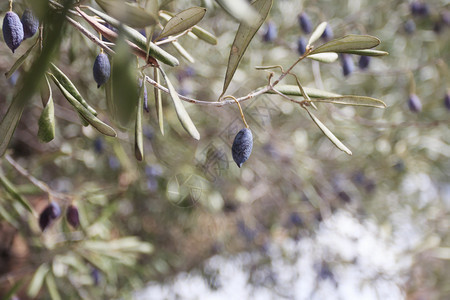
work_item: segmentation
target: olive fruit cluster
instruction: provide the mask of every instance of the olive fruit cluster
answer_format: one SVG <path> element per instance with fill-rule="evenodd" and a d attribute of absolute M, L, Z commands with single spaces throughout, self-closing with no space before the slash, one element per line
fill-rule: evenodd
<path fill-rule="evenodd" d="M 251 154 L 253 146 L 253 138 L 251 130 L 247 128 L 242 128 L 237 134 L 233 142 L 232 149 L 232 155 L 233 159 L 239 168 L 240 168 L 245 161 L 247 161 Z"/>
<path fill-rule="evenodd" d="M 61 209 L 57 202 L 50 202 L 39 215 L 39 225 L 42 231 L 44 231 L 56 221 L 61 215 Z M 67 207 L 66 213 L 66 219 L 69 224 L 74 228 L 76 228 L 80 225 L 78 209 L 75 205 L 72 204 Z"/>
<path fill-rule="evenodd" d="M 7 12 L 3 20 L 3 25 L 2 29 L 5 42 L 14 54 L 15 50 L 21 45 L 22 41 L 33 36 L 37 32 L 39 25 L 39 21 L 32 13 L 29 9 L 26 9 L 23 14 L 21 20 L 15 12 L 11 11 Z"/>

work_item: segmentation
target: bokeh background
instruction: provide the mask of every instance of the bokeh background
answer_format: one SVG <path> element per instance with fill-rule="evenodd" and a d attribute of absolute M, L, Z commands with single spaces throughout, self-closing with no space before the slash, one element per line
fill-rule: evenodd
<path fill-rule="evenodd" d="M 40 143 L 36 137 L 42 106 L 38 94 L 27 107 L 11 142 L 9 153 L 14 160 L 55 191 L 73 196 L 80 213 L 81 230 L 70 229 L 64 217 L 43 234 L 39 229 L 36 218 L 18 205 L 4 189 L 0 189 L 0 294 L 17 285 L 17 298 L 89 299 L 114 298 L 155 299 L 234 299 L 448 299 L 450 295 L 450 176 L 450 105 L 443 102 L 450 85 L 448 65 L 450 61 L 449 1 L 445 0 L 424 1 L 428 11 L 412 14 L 411 1 L 301 1 L 277 0 L 274 4 L 268 19 L 250 45 L 228 90 L 229 95 L 242 96 L 266 84 L 268 73 L 253 68 L 262 65 L 290 66 L 298 57 L 298 39 L 307 36 L 299 26 L 298 17 L 301 12 L 307 13 L 314 28 L 322 21 L 328 21 L 335 38 L 349 33 L 377 36 L 382 42 L 377 49 L 389 52 L 389 56 L 371 59 L 368 69 L 358 68 L 359 56 L 350 56 L 354 71 L 344 77 L 342 61 L 327 64 L 304 60 L 293 69 L 303 85 L 341 94 L 370 96 L 386 101 L 387 109 L 349 107 L 319 104 L 316 114 L 354 153 L 351 157 L 338 150 L 298 106 L 275 95 L 265 95 L 243 102 L 243 110 L 255 138 L 251 158 L 239 169 L 232 160 L 230 148 L 235 134 L 244 127 L 235 104 L 218 108 L 184 103 L 203 138 L 198 142 L 188 136 L 179 123 L 169 98 L 164 94 L 165 136 L 159 132 L 151 88 L 148 84 L 150 111 L 144 115 L 145 161 L 138 163 L 134 157 L 134 131 L 120 131 L 117 139 L 104 137 L 91 127 L 82 127 L 77 115 L 53 85 L 57 127 L 55 140 L 47 144 Z M 213 46 L 186 36 L 179 41 L 195 59 L 194 63 L 186 62 L 171 45 L 163 48 L 181 59 L 179 67 L 165 69 L 179 93 L 201 100 L 216 101 L 222 88 L 229 50 L 239 23 L 212 1 L 160 1 L 163 9 L 175 12 L 193 6 L 205 6 L 209 10 L 199 25 L 217 36 L 218 44 Z M 94 83 L 92 72 L 93 61 L 101 49 L 68 25 L 62 33 L 63 40 L 54 62 L 67 74 L 90 104 L 100 111 L 100 119 L 111 122 L 106 111 L 105 91 Z M 6 160 L 1 161 L 2 171 L 39 213 L 45 207 L 48 197 L 17 172 Z M 4 115 L 15 92 L 16 82 L 32 63 L 30 58 L 10 80 L 0 79 L 0 112 Z M 13 55 L 2 40 L 0 44 L 0 73 L 4 74 L 34 41 L 26 40 Z M 418 96 L 423 107 L 420 112 L 411 111 L 408 102 L 411 92 Z M 13 9 L 20 15 L 27 5 L 17 0 Z M 8 9 L 8 1 L 2 1 L 0 8 L 2 17 Z M 296 84 L 288 76 L 283 83 Z M 58 203 L 64 208 L 70 203 L 62 200 Z M 94 0 L 84 3 L 95 6 Z"/>

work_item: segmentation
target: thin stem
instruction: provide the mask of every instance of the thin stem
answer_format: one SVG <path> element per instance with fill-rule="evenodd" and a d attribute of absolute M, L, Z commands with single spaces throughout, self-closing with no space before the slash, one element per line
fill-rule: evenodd
<path fill-rule="evenodd" d="M 177 41 L 178 39 L 184 35 L 185 35 L 191 31 L 189 30 L 187 30 L 179 34 L 168 38 L 160 41 L 154 41 L 155 45 L 160 45 L 168 43 Z"/>
<path fill-rule="evenodd" d="M 33 176 L 16 161 L 8 154 L 6 154 L 5 157 L 8 162 L 23 176 L 25 177 L 37 187 L 40 189 L 44 192 L 48 194 L 50 199 L 54 198 L 63 199 L 71 199 L 71 197 L 65 194 L 59 193 L 52 190 L 50 188 L 47 184 L 39 180 Z"/>
<path fill-rule="evenodd" d="M 11 13 L 12 10 L 13 0 L 9 0 L 9 10 Z"/>
<path fill-rule="evenodd" d="M 67 16 L 66 18 L 72 26 L 73 26 L 77 29 L 84 35 L 89 38 L 89 39 L 107 52 L 108 54 L 113 55 L 115 52 L 110 48 L 102 41 L 93 34 L 90 32 L 85 28 L 78 22 L 71 18 Z"/>
<path fill-rule="evenodd" d="M 300 105 L 305 105 L 305 103 L 309 102 L 306 100 L 297 100 L 290 97 L 284 94 L 277 90 L 278 89 L 273 88 L 272 91 L 284 98 L 290 101 Z"/>
<path fill-rule="evenodd" d="M 249 128 L 248 123 L 247 123 L 241 106 L 239 102 L 234 96 L 228 95 L 229 96 L 226 96 L 222 99 L 230 98 L 234 100 L 238 106 L 240 111 L 240 114 L 246 128 Z"/>

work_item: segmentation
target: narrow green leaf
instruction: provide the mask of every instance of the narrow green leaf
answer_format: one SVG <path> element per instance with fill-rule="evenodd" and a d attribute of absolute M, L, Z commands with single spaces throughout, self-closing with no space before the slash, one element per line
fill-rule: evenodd
<path fill-rule="evenodd" d="M 93 8 L 88 6 L 87 8 L 95 14 L 113 26 L 117 28 L 121 28 L 126 37 L 140 48 L 159 61 L 171 66 L 179 66 L 179 60 L 158 46 L 151 42 L 148 47 L 148 42 L 146 38 L 138 31 L 128 26 L 124 25 L 118 20 L 104 13 Z"/>
<path fill-rule="evenodd" d="M 36 41 L 21 57 L 16 60 L 16 61 L 11 68 L 7 73 L 5 73 L 6 78 L 10 78 L 13 73 L 23 64 L 29 55 L 36 46 L 38 43 L 37 44 L 38 39 L 36 39 Z"/>
<path fill-rule="evenodd" d="M 132 27 L 143 28 L 157 23 L 157 17 L 151 14 L 145 10 L 139 7 L 127 2 L 119 0 L 95 0 L 100 7 L 104 10 L 110 15 L 120 21 Z"/>
<path fill-rule="evenodd" d="M 50 99 L 48 103 L 44 108 L 39 119 L 38 124 L 39 127 L 38 132 L 38 137 L 41 142 L 47 143 L 53 140 L 55 136 L 55 125 L 54 108 L 53 99 Z"/>
<path fill-rule="evenodd" d="M 171 43 L 174 47 L 180 54 L 182 56 L 189 62 L 191 63 L 195 63 L 195 59 L 191 56 L 183 46 L 176 41 L 175 41 Z"/>
<path fill-rule="evenodd" d="M 144 157 L 143 135 L 142 121 L 143 107 L 144 98 L 145 84 L 146 84 L 144 80 L 142 80 L 142 83 L 139 94 L 139 100 L 137 106 L 136 118 L 135 123 L 135 156 L 138 161 L 142 161 Z"/>
<path fill-rule="evenodd" d="M 43 142 L 47 143 L 54 139 L 55 135 L 55 123 L 54 106 L 51 87 L 47 77 L 45 79 L 46 83 L 41 90 L 41 95 L 44 108 L 39 119 L 38 124 L 39 127 L 38 132 L 38 138 Z"/>
<path fill-rule="evenodd" d="M 172 84 L 165 73 L 162 69 L 160 69 L 169 90 L 171 99 L 172 99 L 178 117 L 183 127 L 194 139 L 198 140 L 200 139 L 200 135 L 197 129 L 188 114 L 182 102 L 179 98 L 177 93 Z"/>
<path fill-rule="evenodd" d="M 233 43 L 231 47 L 227 69 L 222 93 L 219 99 L 224 95 L 243 56 L 249 44 L 260 27 L 263 24 L 269 13 L 273 3 L 273 0 L 256 0 L 252 5 L 253 9 L 259 14 L 259 16 L 256 21 L 249 24 L 241 22 L 238 29 Z"/>
<path fill-rule="evenodd" d="M 191 32 L 193 34 L 200 39 L 208 43 L 213 45 L 217 45 L 217 39 L 213 34 L 202 28 L 196 25 L 192 27 Z M 167 21 L 169 21 L 174 15 L 174 14 L 168 11 L 160 11 L 160 16 Z"/>
<path fill-rule="evenodd" d="M 27 294 L 30 298 L 35 298 L 41 289 L 44 282 L 46 276 L 49 271 L 49 267 L 47 263 L 42 263 L 36 271 L 29 285 L 28 291 Z"/>
<path fill-rule="evenodd" d="M 347 35 L 341 38 L 335 39 L 320 46 L 313 50 L 311 53 L 312 54 L 327 52 L 347 53 L 347 51 L 360 50 L 372 48 L 380 44 L 380 40 L 375 37 L 367 35 Z"/>
<path fill-rule="evenodd" d="M 346 53 L 359 55 L 364 56 L 384 56 L 389 55 L 389 53 L 384 51 L 369 49 L 365 49 L 363 50 L 350 50 L 346 51 Z"/>
<path fill-rule="evenodd" d="M 334 135 L 320 120 L 311 113 L 308 109 L 304 107 L 305 109 L 308 113 L 311 118 L 320 129 L 335 146 L 342 151 L 348 154 L 348 155 L 352 155 L 352 152 Z"/>
<path fill-rule="evenodd" d="M 212 45 L 217 45 L 217 39 L 213 34 L 202 28 L 198 26 L 194 26 L 191 32 L 195 35 L 200 39 Z"/>
<path fill-rule="evenodd" d="M 323 52 L 325 53 L 320 53 L 308 55 L 307 57 L 309 58 L 320 62 L 329 63 L 335 62 L 338 58 L 338 54 L 334 52 Z"/>
<path fill-rule="evenodd" d="M 240 22 L 245 23 L 249 25 L 254 24 L 259 18 L 258 14 L 252 6 L 247 1 L 243 0 L 216 0 L 217 3 L 231 16 Z"/>
<path fill-rule="evenodd" d="M 91 107 L 81 95 L 80 93 L 70 79 L 57 67 L 52 63 L 50 66 L 51 71 L 52 70 L 53 74 L 61 85 L 80 103 L 93 114 L 97 116 L 97 113 L 95 109 Z"/>
<path fill-rule="evenodd" d="M 9 211 L 7 211 L 1 204 L 0 207 L 0 217 L 7 222 L 12 226 L 17 229 L 19 230 L 21 227 L 21 226 L 14 216 L 11 215 Z"/>
<path fill-rule="evenodd" d="M 116 109 L 112 115 L 113 119 L 123 128 L 130 128 L 131 122 L 134 118 L 139 96 L 138 92 L 139 90 L 138 81 L 136 78 L 136 61 L 129 51 L 128 47 L 123 39 L 119 39 L 116 45 L 116 53 L 113 58 L 114 62 L 112 69 L 113 70 L 111 79 L 112 81 L 114 106 Z"/>
<path fill-rule="evenodd" d="M 163 29 L 161 33 L 158 38 L 159 39 L 173 35 L 176 35 L 183 32 L 188 29 L 192 27 L 202 20 L 206 12 L 206 9 L 202 7 L 192 7 L 182 11 L 171 18 Z"/>
<path fill-rule="evenodd" d="M 105 84 L 105 94 L 107 107 L 108 115 L 112 117 L 117 109 L 115 105 L 113 94 L 113 85 L 112 80 L 108 80 Z M 110 78 L 113 78 L 114 66 L 114 62 L 112 59 L 111 64 L 111 71 Z"/>
<path fill-rule="evenodd" d="M 340 97 L 341 95 L 335 93 L 329 92 L 314 88 L 308 87 L 304 87 L 304 91 L 307 93 L 309 97 L 314 98 L 325 98 Z M 298 86 L 296 85 L 276 85 L 276 89 L 280 92 L 286 95 L 295 96 L 302 96 L 302 94 Z M 269 91 L 268 93 L 274 93 L 273 91 Z"/>
<path fill-rule="evenodd" d="M 0 183 L 4 188 L 9 195 L 20 203 L 24 208 L 30 212 L 30 213 L 35 214 L 34 210 L 27 200 L 20 195 L 17 190 L 13 183 L 10 182 L 3 173 L 3 171 L 0 171 Z"/>
<path fill-rule="evenodd" d="M 22 280 L 18 280 L 9 291 L 3 296 L 2 300 L 9 300 L 13 298 L 18 291 L 22 285 L 23 284 Z"/>
<path fill-rule="evenodd" d="M 321 22 L 323 23 L 319 24 L 311 35 L 311 36 L 308 42 L 308 45 L 311 45 L 321 37 L 326 28 L 327 24 L 327 22 Z"/>
<path fill-rule="evenodd" d="M 324 102 L 328 103 L 348 105 L 359 106 L 364 106 L 380 108 L 386 108 L 386 104 L 382 101 L 374 98 L 362 96 L 356 96 L 344 95 L 346 96 L 324 98 L 322 99 L 311 99 L 311 102 Z"/>
<path fill-rule="evenodd" d="M 163 114 L 162 97 L 161 90 L 155 87 L 154 88 L 155 103 L 158 122 L 162 135 L 164 136 L 164 118 Z M 159 72 L 157 68 L 154 68 L 154 79 L 159 85 L 160 83 L 160 77 Z"/>
<path fill-rule="evenodd" d="M 302 95 L 306 100 L 310 100 L 310 98 L 308 94 L 303 87 L 300 82 L 298 78 L 295 74 L 290 74 L 293 75 L 295 77 L 297 85 Z M 315 109 L 317 110 L 317 108 L 315 104 L 313 103 L 311 103 L 311 106 Z"/>
<path fill-rule="evenodd" d="M 16 95 L 13 99 L 10 105 L 6 114 L 3 118 L 0 124 L 0 156 L 4 155 L 15 130 L 21 117 L 26 103 L 23 101 Z"/>
<path fill-rule="evenodd" d="M 88 110 L 69 93 L 56 78 L 53 74 L 49 74 L 51 78 L 57 87 L 59 88 L 63 95 L 69 102 L 86 121 L 99 131 L 99 132 L 108 136 L 116 137 L 117 135 L 116 131 L 111 127 L 103 122 L 94 115 Z"/>
<path fill-rule="evenodd" d="M 52 273 L 48 273 L 48 274 L 45 279 L 46 284 L 47 288 L 48 291 L 52 300 L 61 300 L 61 297 L 58 291 L 57 285 L 56 284 L 55 279 Z"/>
<path fill-rule="evenodd" d="M 282 66 L 280 65 L 273 65 L 269 66 L 256 66 L 255 69 L 260 70 L 266 70 L 278 68 L 282 72 L 284 71 Z"/>

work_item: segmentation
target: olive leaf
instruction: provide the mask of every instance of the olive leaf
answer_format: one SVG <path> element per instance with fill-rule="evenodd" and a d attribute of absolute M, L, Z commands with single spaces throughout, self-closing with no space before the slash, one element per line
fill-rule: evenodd
<path fill-rule="evenodd" d="M 352 155 L 352 152 L 334 135 L 320 120 L 305 107 L 303 107 L 308 113 L 311 118 L 320 129 L 325 135 L 337 148 L 346 153 L 349 155 Z"/>
<path fill-rule="evenodd" d="M 176 41 L 175 41 L 173 42 L 172 43 L 173 47 L 177 50 L 180 55 L 184 57 L 187 61 L 191 63 L 195 63 L 195 60 L 187 51 L 181 44 Z"/>
<path fill-rule="evenodd" d="M 13 183 L 9 181 L 7 177 L 4 175 L 2 170 L 0 170 L 0 183 L 9 195 L 20 203 L 24 208 L 30 212 L 30 213 L 35 214 L 34 210 L 28 201 L 20 195 Z"/>
<path fill-rule="evenodd" d="M 247 1 L 243 0 L 216 0 L 217 3 L 231 16 L 240 22 L 245 23 L 249 25 L 254 24 L 259 18 L 258 14 L 252 6 Z"/>
<path fill-rule="evenodd" d="M 217 45 L 217 39 L 213 34 L 202 28 L 198 26 L 194 26 L 191 32 L 195 35 L 200 39 L 208 43 L 213 45 Z"/>
<path fill-rule="evenodd" d="M 1 204 L 0 206 L 0 216 L 3 220 L 7 222 L 15 228 L 19 230 L 20 229 L 20 225 L 18 221 L 15 216 L 12 215 L 10 211 L 6 210 Z"/>
<path fill-rule="evenodd" d="M 307 56 L 309 58 L 320 62 L 329 63 L 335 62 L 338 58 L 338 54 L 334 52 L 322 52 L 324 53 L 311 54 Z"/>
<path fill-rule="evenodd" d="M 309 101 L 314 102 L 323 102 L 328 103 L 348 105 L 357 106 L 365 106 L 379 108 L 386 108 L 386 104 L 382 101 L 381 100 L 369 97 L 361 96 L 356 96 L 344 95 L 346 96 L 332 97 L 322 98 L 316 99 L 312 99 Z"/>
<path fill-rule="evenodd" d="M 128 50 L 128 48 L 123 39 L 119 39 L 116 48 L 116 53 L 113 58 L 112 74 L 111 78 L 112 82 L 114 108 L 112 115 L 113 119 L 123 128 L 127 128 L 135 115 L 136 106 L 138 102 L 139 94 L 138 80 L 136 78 L 135 59 Z"/>
<path fill-rule="evenodd" d="M 309 87 L 305 87 L 303 88 L 310 98 L 327 98 L 338 97 L 342 95 L 314 88 Z M 278 91 L 286 95 L 295 96 L 303 96 L 298 86 L 296 85 L 277 85 L 276 87 L 277 91 Z M 268 93 L 272 93 L 270 94 L 276 93 L 272 91 L 268 91 Z"/>
<path fill-rule="evenodd" d="M 200 39 L 210 44 L 215 45 L 217 44 L 217 39 L 213 34 L 202 28 L 196 25 L 194 25 L 191 30 L 192 35 L 193 34 Z M 168 11 L 160 11 L 160 16 L 167 21 L 169 21 L 175 14 L 172 13 Z"/>
<path fill-rule="evenodd" d="M 350 34 L 352 35 L 347 35 L 341 38 L 335 39 L 320 46 L 313 50 L 311 53 L 312 54 L 327 52 L 347 53 L 347 51 L 360 50 L 372 48 L 380 44 L 380 40 L 375 37 L 367 35 L 354 35 Z"/>
<path fill-rule="evenodd" d="M 248 24 L 245 22 L 241 22 L 238 29 L 233 43 L 231 47 L 225 79 L 222 93 L 219 99 L 224 95 L 243 56 L 249 44 L 258 30 L 264 22 L 268 15 L 273 4 L 273 0 L 256 0 L 252 5 L 253 9 L 260 15 L 255 21 Z"/>
<path fill-rule="evenodd" d="M 154 88 L 154 93 L 156 110 L 158 122 L 162 135 L 164 135 L 164 119 L 163 112 L 162 99 L 161 90 L 155 87 Z M 159 73 L 158 68 L 154 68 L 154 79 L 159 85 L 160 83 L 160 77 Z"/>
<path fill-rule="evenodd" d="M 159 39 L 173 35 L 179 34 L 192 27 L 202 20 L 206 12 L 206 9 L 202 7 L 191 7 L 177 14 L 171 18 L 163 29 L 161 33 L 158 38 Z"/>
<path fill-rule="evenodd" d="M 95 109 L 90 106 L 82 96 L 70 79 L 55 65 L 53 63 L 49 65 L 51 70 L 52 70 L 53 74 L 60 84 L 79 102 L 94 115 L 98 115 Z"/>
<path fill-rule="evenodd" d="M 47 143 L 54 139 L 55 135 L 55 123 L 54 106 L 51 87 L 47 77 L 45 77 L 46 83 L 42 89 L 44 90 L 41 94 L 42 100 L 44 107 L 38 122 L 39 129 L 38 130 L 38 138 L 43 142 Z"/>
<path fill-rule="evenodd" d="M 124 25 L 118 20 L 104 13 L 93 8 L 88 6 L 87 8 L 95 14 L 116 28 L 120 28 L 125 36 L 138 47 L 159 61 L 171 66 L 179 66 L 179 60 L 161 48 L 156 45 L 152 42 L 148 45 L 148 40 L 138 31 L 128 26 Z"/>
<path fill-rule="evenodd" d="M 200 139 L 200 135 L 197 129 L 188 114 L 184 106 L 172 84 L 165 73 L 161 68 L 160 71 L 163 76 L 169 90 L 170 96 L 173 102 L 178 117 L 183 127 L 194 139 L 198 140 Z"/>
<path fill-rule="evenodd" d="M 76 100 L 64 87 L 57 79 L 53 74 L 49 74 L 50 77 L 58 88 L 59 88 L 62 94 L 84 119 L 101 133 L 110 136 L 115 137 L 117 134 L 115 130 L 111 127 L 103 122 L 94 115 Z"/>
<path fill-rule="evenodd" d="M 326 28 L 327 24 L 327 22 L 322 22 L 322 23 L 318 25 L 311 35 L 311 36 L 307 44 L 307 45 L 311 45 L 321 37 Z"/>
<path fill-rule="evenodd" d="M 49 272 L 45 278 L 45 281 L 47 288 L 48 291 L 52 300 L 61 300 L 61 297 L 58 291 L 54 276 L 52 272 Z"/>
<path fill-rule="evenodd" d="M 152 25 L 157 23 L 157 17 L 153 15 L 145 10 L 139 7 L 127 2 L 119 0 L 95 0 L 98 5 L 110 15 L 120 21 L 132 27 L 142 28 L 148 26 Z"/>
<path fill-rule="evenodd" d="M 364 56 L 385 56 L 389 54 L 388 52 L 378 50 L 368 49 L 364 49 L 362 50 L 350 50 L 346 51 L 346 53 L 359 55 Z"/>
<path fill-rule="evenodd" d="M 17 299 L 18 298 L 14 297 L 17 292 L 19 291 L 23 284 L 23 279 L 16 281 L 15 283 L 7 293 L 3 295 L 3 300 L 9 300 L 15 298 L 13 299 Z"/>
<path fill-rule="evenodd" d="M 34 275 L 29 285 L 28 291 L 27 294 L 30 298 L 35 298 L 39 292 L 42 287 L 43 284 L 46 276 L 49 271 L 49 267 L 47 263 L 42 263 L 39 267 L 34 274 Z"/>
<path fill-rule="evenodd" d="M 135 156 L 137 160 L 142 161 L 144 157 L 143 138 L 142 118 L 143 110 L 144 95 L 145 87 L 145 82 L 143 79 L 139 94 L 139 98 L 137 108 L 135 124 Z"/>
<path fill-rule="evenodd" d="M 5 73 L 6 78 L 10 78 L 15 71 L 23 64 L 32 51 L 36 46 L 38 41 L 38 39 L 36 39 L 35 43 L 19 58 L 16 61 L 7 73 Z"/>
<path fill-rule="evenodd" d="M 12 102 L 9 107 L 6 114 L 3 118 L 0 124 L 0 156 L 3 156 L 6 150 L 21 117 L 26 103 L 23 101 L 19 101 L 22 99 L 17 96 L 13 98 Z"/>

